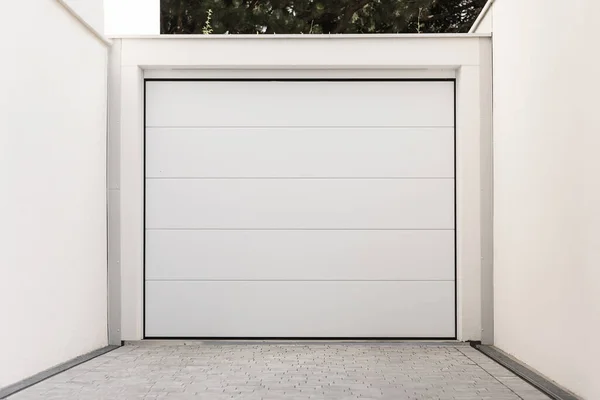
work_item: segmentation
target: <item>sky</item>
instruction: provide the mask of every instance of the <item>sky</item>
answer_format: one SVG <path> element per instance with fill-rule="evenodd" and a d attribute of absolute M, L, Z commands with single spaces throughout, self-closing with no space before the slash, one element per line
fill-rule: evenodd
<path fill-rule="evenodd" d="M 160 0 L 104 0 L 104 35 L 109 36 L 132 35 L 154 35 L 160 33 L 160 20 L 159 16 L 160 10 Z"/>

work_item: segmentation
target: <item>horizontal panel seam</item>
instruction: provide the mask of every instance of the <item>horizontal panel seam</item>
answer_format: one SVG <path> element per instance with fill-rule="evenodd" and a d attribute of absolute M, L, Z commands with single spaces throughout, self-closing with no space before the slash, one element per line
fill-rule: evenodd
<path fill-rule="evenodd" d="M 454 231 L 454 228 L 150 228 L 146 227 L 145 231 L 187 231 L 185 230 L 194 231 Z"/>
<path fill-rule="evenodd" d="M 235 179 L 244 180 L 454 180 L 454 176 L 442 177 L 371 177 L 367 176 L 363 177 L 288 177 L 284 176 L 280 177 L 251 177 L 253 176 L 245 177 L 181 177 L 159 176 L 146 176 L 145 180 L 237 180 Z"/>
<path fill-rule="evenodd" d="M 391 126 L 381 125 L 370 126 L 368 125 L 352 125 L 348 126 L 328 125 L 285 126 L 271 125 L 232 125 L 228 126 L 222 125 L 189 125 L 174 126 L 166 125 L 146 125 L 146 129 L 299 129 L 312 128 L 321 129 L 325 128 L 330 129 L 361 129 L 365 128 L 372 129 L 434 129 L 438 128 L 443 129 L 453 129 L 455 125 L 412 126 L 408 125 L 402 126 L 389 125 Z"/>
<path fill-rule="evenodd" d="M 207 279 L 185 278 L 170 279 L 160 278 L 146 278 L 146 282 L 372 282 L 376 283 L 381 282 L 454 282 L 454 279 Z"/>

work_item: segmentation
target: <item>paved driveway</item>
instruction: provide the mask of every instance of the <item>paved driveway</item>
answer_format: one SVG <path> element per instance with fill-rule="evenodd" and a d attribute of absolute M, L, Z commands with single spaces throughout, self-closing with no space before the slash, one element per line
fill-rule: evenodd
<path fill-rule="evenodd" d="M 180 342 L 150 343 L 127 345 L 67 371 L 10 397 L 11 400 L 39 399 L 78 399 L 177 399 L 358 399 L 444 399 L 545 400 L 550 399 L 502 367 L 470 347 L 462 344 L 376 343 L 284 343 Z"/>

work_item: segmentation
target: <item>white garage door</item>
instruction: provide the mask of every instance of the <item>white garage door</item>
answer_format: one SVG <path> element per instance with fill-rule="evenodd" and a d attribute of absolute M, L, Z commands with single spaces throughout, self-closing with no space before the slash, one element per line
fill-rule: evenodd
<path fill-rule="evenodd" d="M 300 337 L 347 338 L 354 337 L 455 338 L 454 81 L 146 81 L 146 104 L 145 337 Z"/>

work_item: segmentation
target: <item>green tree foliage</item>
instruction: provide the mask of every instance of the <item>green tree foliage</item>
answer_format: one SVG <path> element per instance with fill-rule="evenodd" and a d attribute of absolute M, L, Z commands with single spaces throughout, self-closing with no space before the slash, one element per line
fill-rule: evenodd
<path fill-rule="evenodd" d="M 161 34 L 198 34 L 203 33 L 226 34 L 312 34 L 329 33 L 333 34 L 346 33 L 418 33 L 463 32 L 468 31 L 484 4 L 486 0 L 161 0 Z"/>

